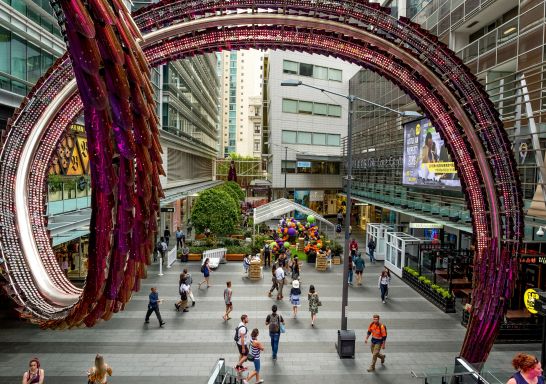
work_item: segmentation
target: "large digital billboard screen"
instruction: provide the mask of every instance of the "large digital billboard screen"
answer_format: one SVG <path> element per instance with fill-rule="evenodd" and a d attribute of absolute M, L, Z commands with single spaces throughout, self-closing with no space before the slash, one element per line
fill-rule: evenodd
<path fill-rule="evenodd" d="M 410 123 L 404 125 L 404 145 L 403 168 L 403 184 L 412 186 L 435 187 L 460 188 L 460 182 L 454 164 L 451 160 L 444 142 L 435 128 L 428 119 L 424 119 Z"/>

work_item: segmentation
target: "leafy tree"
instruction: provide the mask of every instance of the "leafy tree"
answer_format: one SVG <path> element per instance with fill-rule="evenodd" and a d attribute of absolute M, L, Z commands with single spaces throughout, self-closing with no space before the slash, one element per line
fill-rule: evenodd
<path fill-rule="evenodd" d="M 239 205 L 229 193 L 222 188 L 213 188 L 201 192 L 195 203 L 192 211 L 191 220 L 193 224 L 198 232 L 203 232 L 206 227 L 210 229 L 212 233 L 222 235 L 233 233 L 240 219 L 240 212 Z"/>
<path fill-rule="evenodd" d="M 245 193 L 236 182 L 232 181 L 228 181 L 219 187 L 222 188 L 227 192 L 238 202 L 243 201 L 245 198 Z"/>

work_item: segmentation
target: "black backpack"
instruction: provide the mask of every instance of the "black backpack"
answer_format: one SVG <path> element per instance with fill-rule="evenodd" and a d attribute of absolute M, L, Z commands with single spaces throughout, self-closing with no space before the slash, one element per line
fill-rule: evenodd
<path fill-rule="evenodd" d="M 273 314 L 270 316 L 269 327 L 269 331 L 273 333 L 279 333 L 280 331 L 280 318 L 278 314 Z"/>
<path fill-rule="evenodd" d="M 245 329 L 248 333 L 246 326 L 237 326 L 235 330 L 234 340 L 235 342 L 239 342 L 240 338 L 240 334 L 239 331 L 241 328 L 245 328 Z"/>
<path fill-rule="evenodd" d="M 205 265 L 203 264 L 201 267 L 201 273 L 204 273 L 205 269 Z"/>

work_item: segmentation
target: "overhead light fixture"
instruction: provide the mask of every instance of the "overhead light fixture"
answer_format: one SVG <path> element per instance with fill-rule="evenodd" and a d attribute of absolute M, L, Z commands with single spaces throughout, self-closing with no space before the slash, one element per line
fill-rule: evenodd
<path fill-rule="evenodd" d="M 504 31 L 503 35 L 507 35 L 513 33 L 515 30 L 516 32 L 516 27 L 514 26 L 512 27 L 511 27 Z"/>
<path fill-rule="evenodd" d="M 541 236 L 545 235 L 544 234 L 544 228 L 546 228 L 546 226 L 540 226 L 536 233 L 536 235 Z"/>

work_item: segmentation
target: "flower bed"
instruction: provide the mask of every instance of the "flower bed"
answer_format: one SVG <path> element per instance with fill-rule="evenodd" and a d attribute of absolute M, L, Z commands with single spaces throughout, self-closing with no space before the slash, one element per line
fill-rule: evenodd
<path fill-rule="evenodd" d="M 439 308 L 447 313 L 455 313 L 455 298 L 449 291 L 435 284 L 433 284 L 431 280 L 424 276 L 420 276 L 417 271 L 409 267 L 404 267 L 402 278 L 405 282 Z"/>

